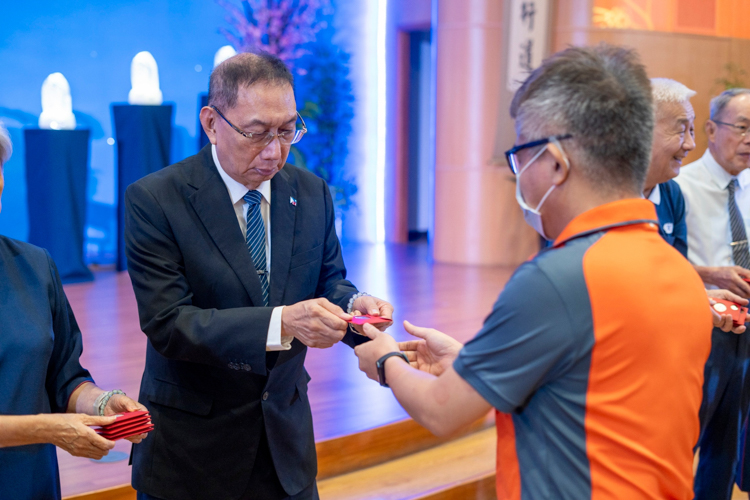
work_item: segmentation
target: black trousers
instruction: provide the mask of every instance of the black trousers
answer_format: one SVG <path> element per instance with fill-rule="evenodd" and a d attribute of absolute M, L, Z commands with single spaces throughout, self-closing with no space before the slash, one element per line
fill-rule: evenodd
<path fill-rule="evenodd" d="M 317 485 L 315 481 L 312 484 L 296 495 L 281 497 L 285 500 L 319 500 Z M 137 500 L 166 500 L 159 498 L 141 492 L 137 492 Z M 244 496 L 242 498 L 255 499 L 259 500 L 269 498 L 265 496 Z M 259 495 L 263 494 L 259 492 Z"/>
<path fill-rule="evenodd" d="M 700 450 L 700 459 L 696 473 L 694 485 L 695 500 L 730 500 L 736 476 L 738 462 L 740 431 L 748 412 L 748 391 L 750 384 L 745 384 L 750 358 L 750 338 L 746 332 L 739 335 L 713 328 L 712 337 L 712 349 L 704 371 L 703 399 L 700 411 L 701 432 L 698 443 Z"/>
<path fill-rule="evenodd" d="M 317 485 L 315 481 L 300 492 L 291 496 L 287 495 L 280 482 L 272 460 L 265 431 L 261 438 L 256 456 L 256 463 L 263 463 L 270 464 L 270 467 L 254 467 L 245 491 L 239 500 L 319 500 Z M 136 500 L 174 500 L 155 497 L 138 491 Z"/>

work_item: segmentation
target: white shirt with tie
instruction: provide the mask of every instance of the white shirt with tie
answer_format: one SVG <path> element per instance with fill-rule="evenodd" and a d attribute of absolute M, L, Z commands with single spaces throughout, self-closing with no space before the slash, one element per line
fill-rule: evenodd
<path fill-rule="evenodd" d="M 700 266 L 734 266 L 731 243 L 732 239 L 728 207 L 729 194 L 727 187 L 735 178 L 719 165 L 708 149 L 700 159 L 682 168 L 676 180 L 684 195 L 686 207 L 686 220 L 688 228 L 688 258 L 694 264 Z M 735 199 L 744 222 L 746 234 L 750 235 L 750 171 L 744 170 L 736 177 L 740 186 L 735 190 Z"/>
<path fill-rule="evenodd" d="M 218 171 L 226 187 L 244 238 L 246 237 L 247 225 L 247 212 L 250 204 L 244 201 L 244 196 L 248 192 L 248 188 L 230 177 L 221 166 L 216 151 L 216 147 L 212 144 L 212 156 Z M 262 195 L 260 211 L 264 222 L 266 238 L 265 243 L 267 274 L 269 286 L 273 277 L 270 273 L 271 263 L 271 218 L 270 214 L 271 190 L 271 184 L 270 180 L 261 183 L 257 190 Z M 266 350 L 271 351 L 286 350 L 290 349 L 293 336 L 281 336 L 281 315 L 284 306 L 278 306 L 273 309 L 268 331 Z"/>

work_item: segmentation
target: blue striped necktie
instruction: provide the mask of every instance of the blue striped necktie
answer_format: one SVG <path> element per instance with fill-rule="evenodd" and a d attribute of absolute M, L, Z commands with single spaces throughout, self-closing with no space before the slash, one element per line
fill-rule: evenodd
<path fill-rule="evenodd" d="M 260 191 L 252 190 L 247 192 L 243 198 L 248 203 L 247 220 L 246 243 L 260 281 L 263 295 L 264 306 L 268 306 L 269 300 L 269 285 L 266 258 L 266 244 L 265 225 L 261 214 L 260 205 L 262 196 Z"/>
<path fill-rule="evenodd" d="M 735 199 L 735 191 L 739 184 L 735 177 L 728 185 L 728 208 L 729 212 L 732 241 L 731 245 L 733 254 L 734 264 L 742 267 L 746 269 L 750 269 L 750 253 L 748 247 L 748 241 L 743 218 L 740 212 Z"/>

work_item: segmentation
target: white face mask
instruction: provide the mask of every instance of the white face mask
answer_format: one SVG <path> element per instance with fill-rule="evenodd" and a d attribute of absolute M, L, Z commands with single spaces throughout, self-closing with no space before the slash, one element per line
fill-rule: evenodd
<path fill-rule="evenodd" d="M 546 145 L 520 170 L 516 176 L 516 199 L 523 211 L 525 221 L 541 235 L 545 240 L 549 240 L 544 231 L 541 215 L 541 208 L 548 197 L 557 186 L 553 184 L 544 195 L 538 204 L 536 208 L 532 208 L 525 202 L 520 186 L 520 178 L 524 171 L 548 149 Z M 563 155 L 567 167 L 570 168 L 568 160 L 559 144 L 556 140 L 550 141 L 555 144 Z"/>

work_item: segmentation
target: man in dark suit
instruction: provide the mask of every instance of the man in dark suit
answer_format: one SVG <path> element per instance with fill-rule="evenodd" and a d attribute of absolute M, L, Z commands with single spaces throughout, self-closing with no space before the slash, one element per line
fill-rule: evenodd
<path fill-rule="evenodd" d="M 126 190 L 126 240 L 129 271 L 138 303 L 141 326 L 149 339 L 140 399 L 150 410 L 155 426 L 152 436 L 133 449 L 133 484 L 141 499 L 317 499 L 315 480 L 317 469 L 311 413 L 307 395 L 308 375 L 303 365 L 307 347 L 328 347 L 341 340 L 353 346 L 367 339 L 348 331 L 348 320 L 360 311 L 392 318 L 392 308 L 389 303 L 361 293 L 345 278 L 346 272 L 334 226 L 334 209 L 326 182 L 305 170 L 284 164 L 291 145 L 304 134 L 304 122 L 299 128 L 291 74 L 281 61 L 270 55 L 240 54 L 220 64 L 211 75 L 208 106 L 201 109 L 201 122 L 211 144 L 192 157 L 139 180 Z"/>

